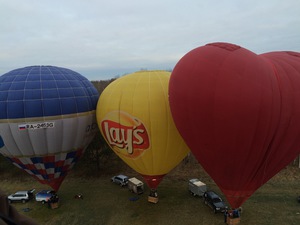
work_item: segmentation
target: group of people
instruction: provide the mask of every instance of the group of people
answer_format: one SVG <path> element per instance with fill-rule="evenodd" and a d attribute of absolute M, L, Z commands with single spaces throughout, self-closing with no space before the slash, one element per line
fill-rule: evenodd
<path fill-rule="evenodd" d="M 59 198 L 57 194 L 55 194 L 47 201 L 49 209 L 50 208 L 57 208 L 58 206 Z M 55 207 L 54 205 L 55 203 Z"/>
<path fill-rule="evenodd" d="M 157 198 L 158 197 L 157 190 L 155 189 L 151 189 L 150 192 L 149 196 Z"/>
<path fill-rule="evenodd" d="M 227 223 L 228 216 L 230 218 L 240 218 L 240 210 L 238 209 L 234 209 L 232 210 L 225 210 L 224 215 L 224 223 Z"/>

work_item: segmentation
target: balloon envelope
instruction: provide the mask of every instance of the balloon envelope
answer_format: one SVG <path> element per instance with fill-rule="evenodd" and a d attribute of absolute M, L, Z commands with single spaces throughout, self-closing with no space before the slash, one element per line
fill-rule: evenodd
<path fill-rule="evenodd" d="M 39 181 L 49 185 L 57 191 L 60 185 L 67 173 L 78 160 L 94 136 L 97 129 L 95 113 L 96 106 L 99 94 L 92 84 L 83 76 L 71 70 L 63 68 L 51 66 L 30 66 L 11 71 L 5 74 L 0 77 L 0 138 L 3 144 L 0 144 L 0 153 L 15 165 L 24 170 L 33 176 Z"/>
<path fill-rule="evenodd" d="M 98 125 L 103 136 L 114 152 L 132 168 L 143 176 L 150 188 L 156 189 L 163 176 L 181 162 L 188 152 L 188 149 L 178 132 L 172 119 L 168 102 L 168 84 L 171 73 L 164 71 L 143 71 L 127 75 L 116 80 L 106 87 L 100 96 L 97 108 L 97 119 Z"/>
<path fill-rule="evenodd" d="M 186 54 L 175 66 L 170 79 L 169 95 L 171 111 L 177 128 L 195 156 L 203 167 L 214 180 L 223 192 L 232 207 L 236 208 L 240 206 L 261 186 L 288 164 L 299 154 L 300 146 L 300 102 L 296 99 L 300 99 L 300 54 L 293 52 L 276 52 L 258 55 L 236 45 L 225 43 L 213 43 L 195 49 Z"/>

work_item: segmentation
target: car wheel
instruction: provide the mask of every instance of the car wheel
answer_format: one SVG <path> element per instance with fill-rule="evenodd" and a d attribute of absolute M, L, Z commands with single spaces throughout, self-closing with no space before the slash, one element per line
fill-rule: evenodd
<path fill-rule="evenodd" d="M 26 203 L 26 200 L 24 199 L 23 198 L 22 203 Z"/>
<path fill-rule="evenodd" d="M 43 204 L 45 204 L 45 201 L 40 202 Z"/>
<path fill-rule="evenodd" d="M 10 200 L 7 201 L 11 204 L 13 202 Z"/>
<path fill-rule="evenodd" d="M 209 204 L 208 203 L 207 200 L 204 200 L 205 205 Z"/>

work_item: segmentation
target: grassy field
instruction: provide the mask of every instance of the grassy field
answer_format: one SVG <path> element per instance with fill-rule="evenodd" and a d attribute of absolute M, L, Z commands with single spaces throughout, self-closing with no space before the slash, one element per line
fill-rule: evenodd
<path fill-rule="evenodd" d="M 192 196 L 188 193 L 187 184 L 188 179 L 194 177 L 198 177 L 206 183 L 210 189 L 214 190 L 221 193 L 213 181 L 199 168 L 191 170 L 181 167 L 177 167 L 171 174 L 167 175 L 158 188 L 159 198 L 159 202 L 155 204 L 147 202 L 147 196 L 149 191 L 146 187 L 145 193 L 138 196 L 129 192 L 127 188 L 123 188 L 110 182 L 110 175 L 104 175 L 93 178 L 83 178 L 71 173 L 64 181 L 58 193 L 61 199 L 61 203 L 59 209 L 50 209 L 46 206 L 34 201 L 29 202 L 24 204 L 20 203 L 13 203 L 19 212 L 33 218 L 42 225 L 75 225 L 79 224 L 100 225 L 138 225 L 142 224 L 147 225 L 154 224 L 169 225 L 193 225 L 197 224 L 208 225 L 213 225 L 224 224 L 223 218 L 223 214 L 214 214 L 211 209 L 204 204 L 202 198 Z M 255 225 L 296 225 L 300 224 L 300 204 L 296 200 L 298 195 L 300 195 L 300 169 L 292 166 L 283 170 L 255 193 L 243 206 L 243 210 L 240 224 Z M 48 189 L 48 187 L 40 184 L 29 177 L 13 179 L 5 177 L 1 179 L 0 188 L 8 194 L 20 190 L 35 188 L 37 190 Z M 84 200 L 74 199 L 74 195 L 82 192 Z M 132 171 L 126 172 L 130 175 L 137 175 Z M 30 210 L 25 212 L 28 207 Z"/>

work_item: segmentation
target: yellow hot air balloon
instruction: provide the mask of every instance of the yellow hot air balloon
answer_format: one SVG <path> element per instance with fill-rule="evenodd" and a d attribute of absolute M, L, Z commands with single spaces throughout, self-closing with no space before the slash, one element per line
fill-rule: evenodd
<path fill-rule="evenodd" d="M 106 87 L 99 99 L 96 112 L 97 121 L 102 134 L 113 151 L 125 162 L 136 171 L 141 174 L 152 191 L 156 195 L 156 189 L 163 177 L 182 161 L 189 151 L 187 146 L 177 130 L 173 121 L 169 106 L 168 95 L 168 90 L 170 75 L 172 73 L 165 71 L 140 71 L 122 77 L 116 80 Z"/>

